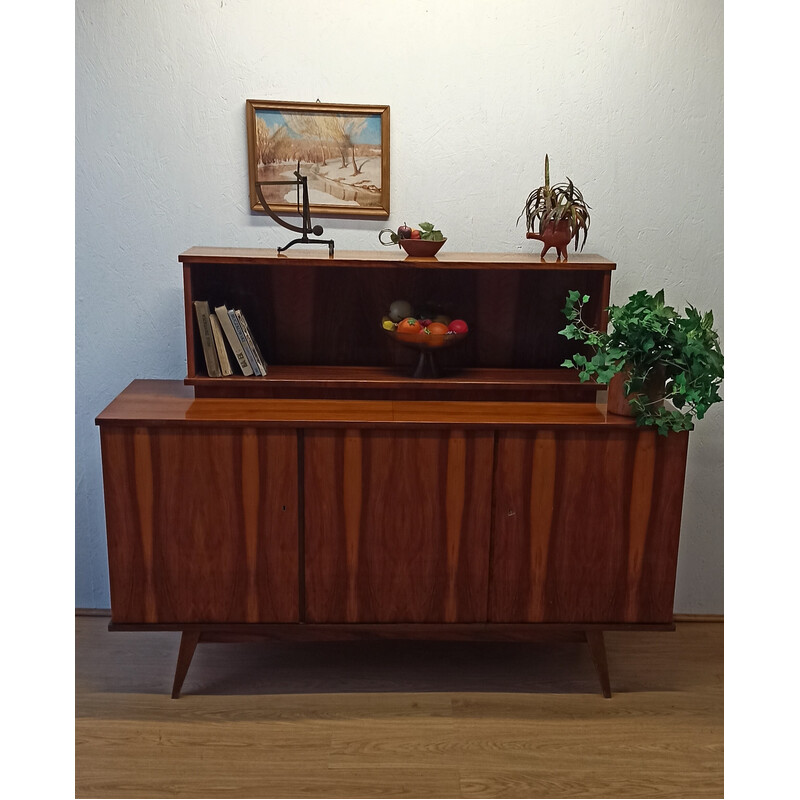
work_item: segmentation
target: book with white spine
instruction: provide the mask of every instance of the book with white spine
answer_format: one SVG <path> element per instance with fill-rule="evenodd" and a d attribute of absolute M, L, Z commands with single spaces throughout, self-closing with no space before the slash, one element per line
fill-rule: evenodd
<path fill-rule="evenodd" d="M 224 304 L 215 308 L 215 312 L 238 364 L 244 376 L 249 376 L 254 374 L 253 369 L 245 354 L 243 346 L 235 330 L 231 321 L 229 311 Z"/>

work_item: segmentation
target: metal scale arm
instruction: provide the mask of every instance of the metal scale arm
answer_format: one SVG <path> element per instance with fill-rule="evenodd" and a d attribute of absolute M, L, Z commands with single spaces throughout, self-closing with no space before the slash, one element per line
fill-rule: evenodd
<path fill-rule="evenodd" d="M 334 240 L 309 239 L 309 234 L 316 236 L 321 236 L 323 232 L 322 226 L 312 224 L 307 183 L 307 177 L 300 173 L 300 162 L 294 173 L 296 181 L 255 181 L 256 193 L 264 210 L 272 219 L 285 228 L 302 234 L 301 237 L 293 240 L 283 247 L 276 248 L 279 254 L 295 244 L 314 244 L 318 243 L 327 244 L 330 258 L 334 255 Z M 264 185 L 296 185 L 298 190 L 298 206 L 300 189 L 302 186 L 302 226 L 293 225 L 281 218 L 271 209 L 264 196 L 262 189 Z"/>

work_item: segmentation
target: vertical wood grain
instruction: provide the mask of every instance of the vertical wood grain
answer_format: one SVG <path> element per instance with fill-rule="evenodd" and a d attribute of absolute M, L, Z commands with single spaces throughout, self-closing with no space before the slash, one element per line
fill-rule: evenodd
<path fill-rule="evenodd" d="M 607 329 L 608 321 L 608 313 L 607 309 L 610 304 L 611 273 L 607 272 L 603 274 L 601 290 L 601 295 L 598 299 L 600 307 L 597 328 L 604 331 Z"/>
<path fill-rule="evenodd" d="M 495 478 L 494 531 L 489 593 L 489 621 L 498 622 L 671 622 L 686 452 L 686 433 L 664 437 L 639 429 L 627 431 L 554 431 L 548 438 L 541 433 L 505 432 L 498 433 Z"/>
<path fill-rule="evenodd" d="M 272 361 L 279 363 L 295 363 L 299 364 L 314 363 L 314 332 L 320 326 L 314 301 L 316 285 L 315 271 L 302 264 L 295 264 L 290 268 L 286 267 L 265 269 L 264 274 L 268 284 L 265 295 L 259 297 L 255 308 L 265 315 L 263 346 L 268 348 L 265 352 Z M 243 278 L 240 271 L 234 279 L 237 283 Z M 252 280 L 245 276 L 245 285 Z"/>
<path fill-rule="evenodd" d="M 425 432 L 416 430 L 376 431 L 306 430 L 304 437 L 305 487 L 306 619 L 310 622 L 428 622 L 485 620 L 488 574 L 493 433 L 450 431 Z M 358 538 L 357 562 L 352 544 Z M 358 492 L 352 477 L 360 475 Z"/>
<path fill-rule="evenodd" d="M 256 430 L 252 428 L 244 428 L 241 433 L 242 441 L 242 463 L 241 504 L 243 515 L 243 534 L 245 545 L 245 553 L 247 577 L 247 604 L 245 621 L 250 622 L 258 621 L 259 617 L 257 584 L 258 578 L 256 571 L 259 532 L 258 523 L 260 512 L 260 490 L 262 479 L 258 454 L 258 443 Z"/>
<path fill-rule="evenodd" d="M 466 439 L 463 431 L 455 431 L 448 437 L 447 448 L 447 469 L 445 495 L 445 527 L 446 533 L 447 595 L 445 607 L 444 622 L 456 621 L 458 614 L 457 580 L 460 549 L 463 530 L 463 515 L 465 504 L 466 474 Z"/>
<path fill-rule="evenodd" d="M 153 563 L 144 559 L 141 533 L 142 527 L 139 521 L 139 510 L 133 477 L 136 473 L 131 431 L 105 427 L 100 430 L 104 494 L 112 617 L 112 622 L 120 622 L 129 619 L 147 621 L 144 587 L 148 584 L 147 573 Z"/>
<path fill-rule="evenodd" d="M 672 618 L 684 489 L 689 432 L 673 433 L 666 437 L 656 435 L 656 450 L 654 487 L 647 542 L 641 573 L 640 586 L 648 588 L 646 592 L 639 591 L 638 612 L 640 617 L 651 619 L 668 619 Z"/>
<path fill-rule="evenodd" d="M 154 506 L 153 467 L 149 433 L 147 428 L 136 428 L 133 433 L 133 447 L 135 470 L 135 489 L 137 502 L 142 556 L 145 567 L 145 577 L 143 589 L 144 601 L 144 622 L 156 622 L 157 615 L 153 574 L 154 518 Z"/>
<path fill-rule="evenodd" d="M 344 436 L 343 463 L 342 472 L 343 492 L 344 531 L 346 556 L 347 600 L 346 617 L 353 620 L 358 618 L 359 542 L 361 527 L 362 491 L 362 438 L 358 430 L 346 430 Z"/>
<path fill-rule="evenodd" d="M 295 433 L 263 430 L 153 427 L 147 431 L 128 428 L 102 430 L 104 482 L 113 620 L 120 623 L 153 622 L 286 622 L 299 620 L 297 443 Z"/>
<path fill-rule="evenodd" d="M 627 602 L 625 613 L 625 620 L 635 620 L 638 607 L 638 597 L 647 537 L 649 528 L 654 484 L 656 447 L 656 431 L 647 431 L 638 435 L 635 447 L 629 511 L 627 577 Z"/>
<path fill-rule="evenodd" d="M 542 619 L 545 613 L 545 593 L 549 547 L 554 509 L 557 449 L 554 431 L 544 431 L 537 433 L 533 445 L 529 511 L 530 527 L 530 570 L 528 614 L 530 619 Z"/>
<path fill-rule="evenodd" d="M 187 351 L 187 374 L 192 377 L 198 373 L 196 365 L 195 351 L 196 347 L 194 328 L 194 324 L 195 314 L 193 304 L 193 299 L 208 299 L 206 298 L 196 298 L 193 291 L 192 277 L 195 271 L 190 265 L 184 264 L 182 268 L 183 277 L 184 309 L 186 339 Z"/>
<path fill-rule="evenodd" d="M 514 362 L 514 334 L 517 323 L 517 315 L 511 311 L 515 306 L 515 298 L 519 297 L 520 272 L 511 270 L 496 272 L 479 272 L 477 278 L 477 288 L 480 300 L 477 304 L 477 317 L 472 323 L 475 330 L 481 332 L 476 344 L 479 363 L 492 363 L 497 366 L 512 366 Z"/>

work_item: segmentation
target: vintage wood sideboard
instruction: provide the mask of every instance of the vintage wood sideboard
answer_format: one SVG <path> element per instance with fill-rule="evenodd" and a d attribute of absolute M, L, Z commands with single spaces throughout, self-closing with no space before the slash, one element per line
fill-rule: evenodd
<path fill-rule="evenodd" d="M 602 325 L 614 264 L 595 256 L 574 256 L 566 264 L 540 260 L 539 256 L 476 254 L 413 260 L 395 252 L 279 255 L 269 250 L 193 248 L 180 256 L 184 271 L 188 373 L 184 381 L 134 380 L 97 418 L 101 439 L 113 630 L 174 630 L 182 634 L 172 694 L 178 697 L 197 643 L 259 637 L 278 639 L 381 638 L 523 640 L 558 634 L 588 642 L 605 696 L 611 695 L 602 631 L 623 629 L 672 630 L 674 591 L 688 433 L 659 436 L 605 410 L 604 394 L 558 366 L 575 345 L 558 335 L 566 292 L 572 287 L 592 296 L 587 312 Z M 442 352 L 442 377 L 411 379 L 415 354 L 384 335 L 379 321 L 393 299 L 436 303 L 469 321 L 472 330 L 463 344 Z M 191 304 L 198 298 L 243 309 L 270 365 L 267 377 L 207 377 Z"/>

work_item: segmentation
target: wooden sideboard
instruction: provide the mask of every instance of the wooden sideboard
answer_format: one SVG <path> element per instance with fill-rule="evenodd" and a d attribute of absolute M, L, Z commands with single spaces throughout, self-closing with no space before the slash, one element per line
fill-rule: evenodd
<path fill-rule="evenodd" d="M 597 387 L 582 385 L 556 364 L 574 349 L 554 330 L 527 330 L 540 318 L 553 327 L 570 287 L 598 295 L 594 321 L 602 321 L 613 265 L 595 257 L 562 265 L 532 257 L 481 255 L 419 260 L 368 254 L 278 256 L 273 252 L 194 248 L 183 255 L 187 321 L 187 378 L 183 381 L 133 381 L 99 416 L 105 498 L 113 630 L 174 630 L 183 633 L 172 693 L 177 698 L 197 643 L 249 637 L 316 639 L 386 637 L 526 640 L 556 633 L 589 642 L 605 696 L 611 696 L 602 631 L 614 629 L 673 630 L 672 612 L 688 433 L 659 436 L 607 411 Z M 441 379 L 410 379 L 410 358 L 379 329 L 380 316 L 393 299 L 424 296 L 455 303 L 472 326 L 470 349 L 454 348 Z M 270 363 L 268 377 L 206 377 L 190 304 L 198 299 L 243 306 Z"/>

